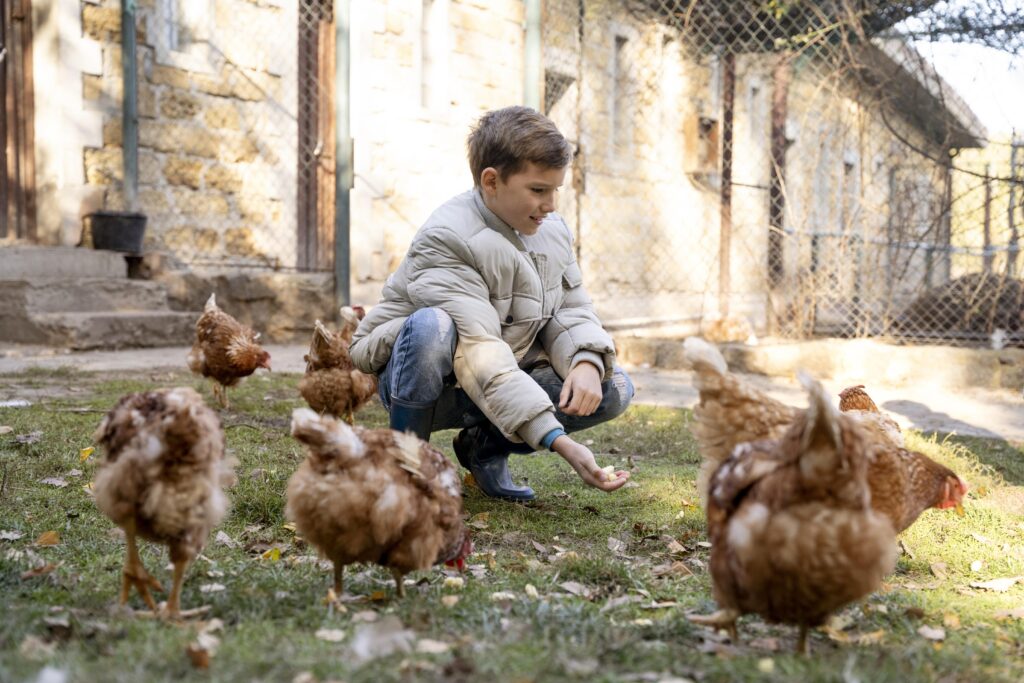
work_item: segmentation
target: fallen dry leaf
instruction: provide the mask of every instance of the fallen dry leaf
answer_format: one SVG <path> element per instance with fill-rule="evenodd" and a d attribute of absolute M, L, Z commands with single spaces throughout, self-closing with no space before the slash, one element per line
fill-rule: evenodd
<path fill-rule="evenodd" d="M 223 531 L 218 531 L 215 536 L 215 541 L 230 548 L 237 548 L 241 545 L 239 542 L 234 540 Z"/>
<path fill-rule="evenodd" d="M 59 488 L 63 488 L 68 486 L 68 482 L 64 479 L 59 477 L 48 477 L 40 480 L 39 479 L 40 483 L 50 485 Z"/>
<path fill-rule="evenodd" d="M 917 629 L 917 633 L 928 640 L 940 641 L 944 640 L 946 636 L 945 629 L 941 627 L 933 627 L 926 625 L 922 625 Z"/>
<path fill-rule="evenodd" d="M 443 584 L 443 588 L 457 590 L 461 590 L 464 586 L 465 582 L 462 577 L 446 577 Z"/>
<path fill-rule="evenodd" d="M 949 612 L 944 614 L 943 619 L 944 627 L 951 630 L 955 630 L 960 628 L 961 624 L 960 617 L 955 613 Z"/>
<path fill-rule="evenodd" d="M 211 657 L 209 652 L 196 643 L 190 643 L 186 649 L 186 653 L 193 667 L 200 670 L 205 670 L 210 667 Z"/>
<path fill-rule="evenodd" d="M 393 615 L 389 615 L 376 622 L 368 624 L 362 624 L 356 628 L 350 646 L 353 657 L 360 664 L 371 659 L 389 655 L 396 652 L 411 652 L 416 633 L 406 629 L 399 618 Z"/>
<path fill-rule="evenodd" d="M 80 462 L 84 462 L 94 453 L 95 449 L 94 447 L 88 447 L 80 449 Z"/>
<path fill-rule="evenodd" d="M 930 565 L 931 572 L 937 579 L 943 580 L 947 578 L 948 574 L 948 568 L 945 562 L 935 562 Z"/>
<path fill-rule="evenodd" d="M 19 576 L 22 580 L 46 575 L 52 572 L 58 568 L 61 565 L 57 563 L 47 563 L 25 571 Z"/>
<path fill-rule="evenodd" d="M 539 599 L 539 593 L 536 587 L 531 584 L 526 584 L 524 588 L 526 595 L 532 599 Z"/>
<path fill-rule="evenodd" d="M 332 642 L 339 642 L 343 641 L 346 635 L 345 631 L 340 629 L 320 629 L 315 632 L 315 637 L 321 640 Z"/>
<path fill-rule="evenodd" d="M 591 594 L 591 589 L 577 582 L 570 581 L 559 584 L 559 586 L 565 591 L 577 596 L 586 598 Z"/>
<path fill-rule="evenodd" d="M 548 552 L 547 548 L 543 545 L 535 541 L 531 541 L 533 548 L 538 552 L 542 554 L 547 554 Z"/>
<path fill-rule="evenodd" d="M 14 431 L 12 427 L 5 425 L 1 426 L 0 427 L 0 435 L 4 435 L 12 433 Z"/>
<path fill-rule="evenodd" d="M 774 652 L 780 650 L 780 642 L 777 638 L 769 637 L 764 638 L 757 638 L 750 641 L 749 646 L 754 649 L 764 650 Z"/>
<path fill-rule="evenodd" d="M 15 438 L 16 442 L 23 445 L 28 445 L 36 443 L 40 441 L 43 434 L 42 430 L 38 430 L 23 434 L 17 435 Z"/>
<path fill-rule="evenodd" d="M 2 530 L 0 533 L 0 540 L 11 541 L 18 540 L 24 536 L 19 532 L 14 531 Z"/>
<path fill-rule="evenodd" d="M 445 642 L 429 639 L 421 639 L 416 643 L 415 652 L 422 654 L 443 654 L 447 652 L 451 649 L 451 645 Z"/>
<path fill-rule="evenodd" d="M 207 593 L 220 592 L 226 590 L 226 586 L 222 584 L 216 583 L 211 583 L 209 584 L 204 584 L 199 587 L 200 592 L 205 594 Z"/>
<path fill-rule="evenodd" d="M 1017 576 L 1011 577 L 1000 578 L 982 582 L 971 582 L 969 585 L 974 588 L 979 588 L 996 592 L 1006 592 L 1024 577 Z"/>
<path fill-rule="evenodd" d="M 773 672 L 775 667 L 773 659 L 769 658 L 761 658 L 758 662 L 758 670 L 762 673 L 769 674 Z"/>
<path fill-rule="evenodd" d="M 614 537 L 607 537 L 607 546 L 609 550 L 615 554 L 623 554 L 626 550 L 626 543 L 619 539 Z"/>
<path fill-rule="evenodd" d="M 51 658 L 55 654 L 56 648 L 56 643 L 48 642 L 37 636 L 29 635 L 24 638 L 19 647 L 19 653 L 27 659 L 34 660 L 43 660 Z"/>
<path fill-rule="evenodd" d="M 460 601 L 460 596 L 456 595 L 446 595 L 441 597 L 441 601 L 444 606 L 450 608 L 456 605 Z"/>
<path fill-rule="evenodd" d="M 382 590 L 372 591 L 368 599 L 373 602 L 378 602 L 383 601 L 387 599 L 387 593 Z"/>
<path fill-rule="evenodd" d="M 998 620 L 1005 619 L 1024 619 L 1024 607 L 1001 611 L 994 613 L 994 618 Z"/>
<path fill-rule="evenodd" d="M 60 542 L 60 538 L 58 532 L 50 530 L 45 532 L 38 537 L 35 542 L 35 545 L 40 546 L 57 546 Z"/>
<path fill-rule="evenodd" d="M 261 558 L 275 562 L 279 561 L 281 556 L 281 552 L 280 548 L 275 546 L 267 550 L 261 554 Z"/>
<path fill-rule="evenodd" d="M 491 594 L 490 598 L 492 602 L 510 602 L 515 600 L 516 596 L 514 593 L 506 591 L 499 591 Z"/>

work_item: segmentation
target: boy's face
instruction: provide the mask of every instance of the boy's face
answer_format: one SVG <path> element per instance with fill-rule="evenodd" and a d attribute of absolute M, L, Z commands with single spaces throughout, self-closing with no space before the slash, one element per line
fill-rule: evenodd
<path fill-rule="evenodd" d="M 481 192 L 487 207 L 512 228 L 526 235 L 532 235 L 536 233 L 547 214 L 556 211 L 556 194 L 564 181 L 567 169 L 546 167 L 527 162 L 524 169 L 508 177 L 506 181 L 502 181 L 496 169 L 488 167 L 481 173 Z"/>

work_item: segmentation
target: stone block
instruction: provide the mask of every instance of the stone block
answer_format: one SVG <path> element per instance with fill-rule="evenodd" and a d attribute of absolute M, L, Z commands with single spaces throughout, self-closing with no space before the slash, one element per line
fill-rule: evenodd
<path fill-rule="evenodd" d="M 85 74 L 81 77 L 83 78 L 82 97 L 84 101 L 92 101 L 99 100 L 103 90 L 102 77 Z"/>
<path fill-rule="evenodd" d="M 101 41 L 111 41 L 119 39 L 121 25 L 120 8 L 116 6 L 110 7 L 103 7 L 85 4 L 82 8 L 82 30 L 84 35 L 94 40 Z"/>
<path fill-rule="evenodd" d="M 237 196 L 237 204 L 239 212 L 245 220 L 260 223 L 278 223 L 282 217 L 282 203 L 276 200 L 272 200 L 265 197 L 251 194 L 242 194 Z"/>
<path fill-rule="evenodd" d="M 151 86 L 141 81 L 138 85 L 137 97 L 139 117 L 154 118 L 157 116 L 156 93 L 155 89 Z"/>
<path fill-rule="evenodd" d="M 181 187 L 173 187 L 171 191 L 175 208 L 187 215 L 202 216 L 226 216 L 229 212 L 229 203 L 223 194 L 215 192 L 192 191 Z"/>
<path fill-rule="evenodd" d="M 178 119 L 191 118 L 200 110 L 200 104 L 196 97 L 181 91 L 169 90 L 161 94 L 159 101 L 161 113 L 167 118 Z"/>
<path fill-rule="evenodd" d="M 103 143 L 105 147 L 110 146 L 121 146 L 123 142 L 122 121 L 120 118 L 114 118 L 106 121 L 103 126 Z"/>
<path fill-rule="evenodd" d="M 162 241 L 165 246 L 172 250 L 188 252 L 200 252 L 211 253 L 216 251 L 220 243 L 220 237 L 214 229 L 191 226 L 178 226 L 166 230 L 162 236 Z"/>
<path fill-rule="evenodd" d="M 123 178 L 123 153 L 120 147 L 105 147 L 101 149 L 84 149 L 84 156 L 85 172 L 87 183 L 101 185 L 107 185 L 117 182 L 121 182 Z"/>
<path fill-rule="evenodd" d="M 236 105 L 233 103 L 227 102 L 212 105 L 206 108 L 203 113 L 203 119 L 208 126 L 215 128 L 223 128 L 233 130 L 239 130 L 241 127 L 241 118 Z"/>
<path fill-rule="evenodd" d="M 168 211 L 169 205 L 165 192 L 161 190 L 153 189 L 140 189 L 138 196 L 140 206 L 143 212 L 150 213 L 162 213 Z M 150 235 L 150 231 L 147 230 L 147 239 Z"/>
<path fill-rule="evenodd" d="M 202 162 L 193 158 L 177 157 L 169 157 L 163 167 L 164 176 L 167 182 L 172 185 L 181 185 L 196 189 L 200 188 L 203 166 Z"/>
<path fill-rule="evenodd" d="M 156 85 L 166 85 L 184 90 L 189 89 L 190 85 L 189 72 L 181 69 L 164 65 L 153 64 L 147 74 L 149 82 Z"/>
<path fill-rule="evenodd" d="M 251 228 L 247 227 L 234 227 L 225 231 L 224 237 L 225 249 L 228 254 L 245 257 L 257 257 L 265 255 L 256 245 L 253 236 Z"/>
<path fill-rule="evenodd" d="M 224 162 L 230 163 L 254 161 L 259 155 L 259 149 L 253 141 L 244 135 L 234 135 L 232 136 L 223 138 L 220 148 L 219 159 Z"/>
<path fill-rule="evenodd" d="M 151 151 L 144 149 L 140 149 L 138 154 L 139 164 L 139 178 L 140 184 L 158 185 L 163 183 L 162 165 L 158 155 Z"/>
<path fill-rule="evenodd" d="M 239 174 L 227 167 L 219 164 L 214 164 L 207 168 L 205 174 L 205 183 L 207 188 L 215 189 L 230 193 L 235 193 L 241 190 L 242 186 L 242 179 Z"/>

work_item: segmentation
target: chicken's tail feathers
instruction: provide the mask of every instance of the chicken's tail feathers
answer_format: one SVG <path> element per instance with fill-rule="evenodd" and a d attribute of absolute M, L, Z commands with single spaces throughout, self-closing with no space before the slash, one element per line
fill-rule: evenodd
<path fill-rule="evenodd" d="M 350 426 L 329 416 L 321 416 L 308 408 L 297 408 L 292 413 L 291 434 L 295 438 L 317 452 L 330 451 L 332 455 L 344 458 L 360 458 L 365 452 L 366 446 Z"/>
<path fill-rule="evenodd" d="M 841 448 L 842 443 L 838 409 L 832 404 L 830 397 L 821 383 L 805 371 L 801 370 L 798 374 L 798 379 L 808 394 L 808 408 L 806 425 L 803 437 L 803 446 L 805 450 L 809 447 L 814 440 L 823 436 L 830 440 L 834 447 Z"/>
<path fill-rule="evenodd" d="M 685 358 L 695 370 L 710 370 L 718 374 L 723 375 L 728 373 L 728 366 L 720 351 L 712 344 L 698 337 L 691 336 L 685 339 L 683 344 Z"/>
<path fill-rule="evenodd" d="M 215 296 L 215 292 L 211 292 L 211 294 L 204 306 L 204 312 L 214 311 L 218 309 Z"/>

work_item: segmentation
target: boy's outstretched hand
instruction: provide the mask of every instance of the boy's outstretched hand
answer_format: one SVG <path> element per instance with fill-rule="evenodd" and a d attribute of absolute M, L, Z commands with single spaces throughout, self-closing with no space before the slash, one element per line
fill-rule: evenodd
<path fill-rule="evenodd" d="M 589 485 L 608 492 L 615 491 L 626 484 L 630 477 L 630 473 L 626 471 L 617 471 L 612 474 L 610 480 L 604 470 L 598 466 L 592 452 L 586 447 L 574 441 L 564 434 L 555 439 L 551 447 L 564 458 L 572 466 L 583 481 Z"/>
<path fill-rule="evenodd" d="M 603 394 L 601 384 L 601 373 L 599 369 L 589 362 L 580 362 L 569 373 L 565 379 L 559 399 L 559 409 L 567 415 L 589 416 L 599 407 Z"/>

